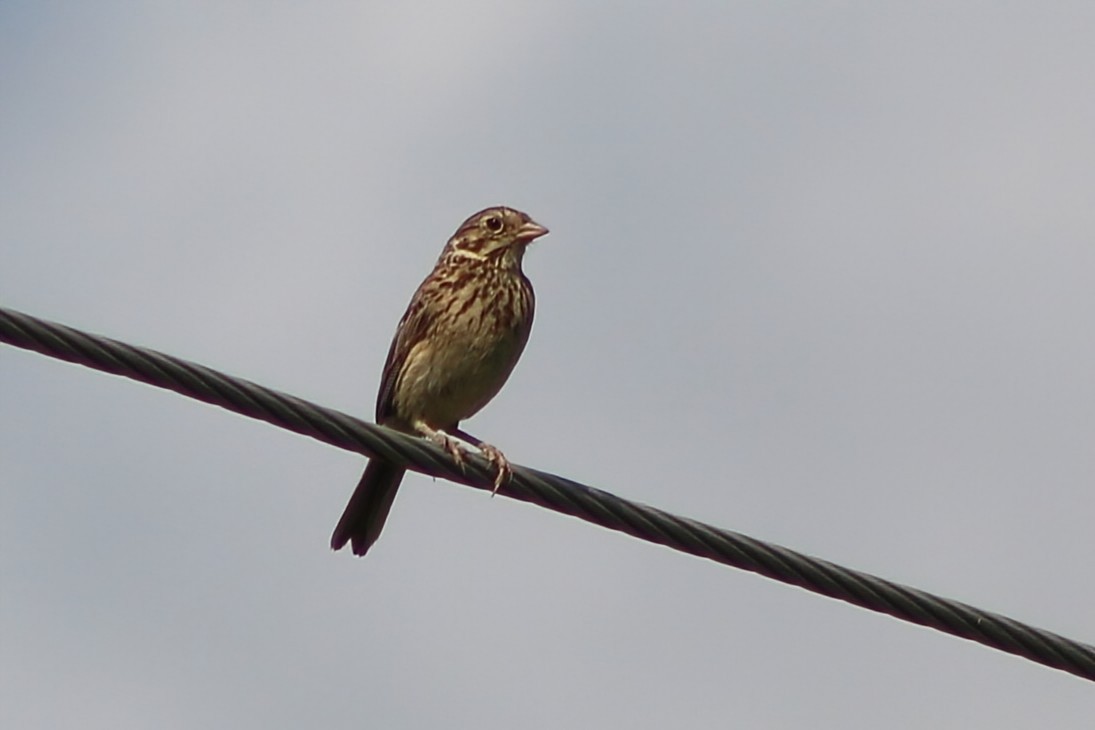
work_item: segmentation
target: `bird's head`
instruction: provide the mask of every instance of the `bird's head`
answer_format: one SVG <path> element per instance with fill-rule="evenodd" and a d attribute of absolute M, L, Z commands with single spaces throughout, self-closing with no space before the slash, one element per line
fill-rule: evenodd
<path fill-rule="evenodd" d="M 449 240 L 441 257 L 459 257 L 488 262 L 504 268 L 519 269 L 525 248 L 534 240 L 548 233 L 548 229 L 532 220 L 527 214 L 512 208 L 497 206 L 484 209 L 465 220 Z"/>

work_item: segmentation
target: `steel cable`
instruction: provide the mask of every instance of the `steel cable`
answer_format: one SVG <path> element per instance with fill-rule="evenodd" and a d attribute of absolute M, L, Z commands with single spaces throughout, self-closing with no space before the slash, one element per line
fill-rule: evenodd
<path fill-rule="evenodd" d="M 957 636 L 1095 681 L 1095 647 L 1011 619 L 851 569 L 779 546 L 630 501 L 568 479 L 529 468 L 514 466 L 513 477 L 498 493 L 554 510 L 648 541 L 762 575 L 865 608 Z M 368 456 L 378 455 L 417 471 L 490 491 L 494 478 L 489 463 L 477 457 L 468 460 L 465 470 L 455 464 L 445 452 L 433 444 L 178 358 L 94 335 L 0 307 L 0 341 L 163 388 Z"/>

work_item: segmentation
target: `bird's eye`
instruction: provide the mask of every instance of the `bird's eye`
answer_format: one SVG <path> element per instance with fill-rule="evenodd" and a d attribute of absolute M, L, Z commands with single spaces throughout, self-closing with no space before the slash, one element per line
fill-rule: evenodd
<path fill-rule="evenodd" d="M 499 216 L 491 215 L 484 219 L 484 224 L 489 231 L 497 233 L 503 229 L 503 222 Z"/>

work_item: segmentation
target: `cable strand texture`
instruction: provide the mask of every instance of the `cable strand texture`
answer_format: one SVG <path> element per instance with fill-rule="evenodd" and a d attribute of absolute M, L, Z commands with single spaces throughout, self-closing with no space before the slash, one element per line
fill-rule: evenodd
<path fill-rule="evenodd" d="M 877 612 L 957 636 L 1095 681 L 1095 647 L 1011 619 L 850 569 L 779 546 L 630 501 L 562 477 L 515 465 L 512 478 L 500 493 L 651 542 L 748 571 Z M 475 456 L 463 470 L 441 449 L 426 441 L 387 429 L 191 362 L 91 334 L 0 307 L 0 341 L 29 350 L 164 388 L 366 456 L 380 456 L 413 470 L 489 491 L 493 485 L 493 473 L 488 462 Z"/>

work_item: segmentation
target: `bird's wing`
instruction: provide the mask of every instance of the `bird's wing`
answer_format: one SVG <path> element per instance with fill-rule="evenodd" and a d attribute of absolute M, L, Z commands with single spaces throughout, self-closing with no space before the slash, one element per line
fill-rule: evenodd
<path fill-rule="evenodd" d="M 398 325 L 390 347 L 384 367 L 376 407 L 376 418 L 378 423 L 383 423 L 394 412 L 394 392 L 401 373 L 405 366 L 407 357 L 417 343 L 426 336 L 428 322 L 427 307 L 422 295 L 421 286 L 412 299 Z"/>

